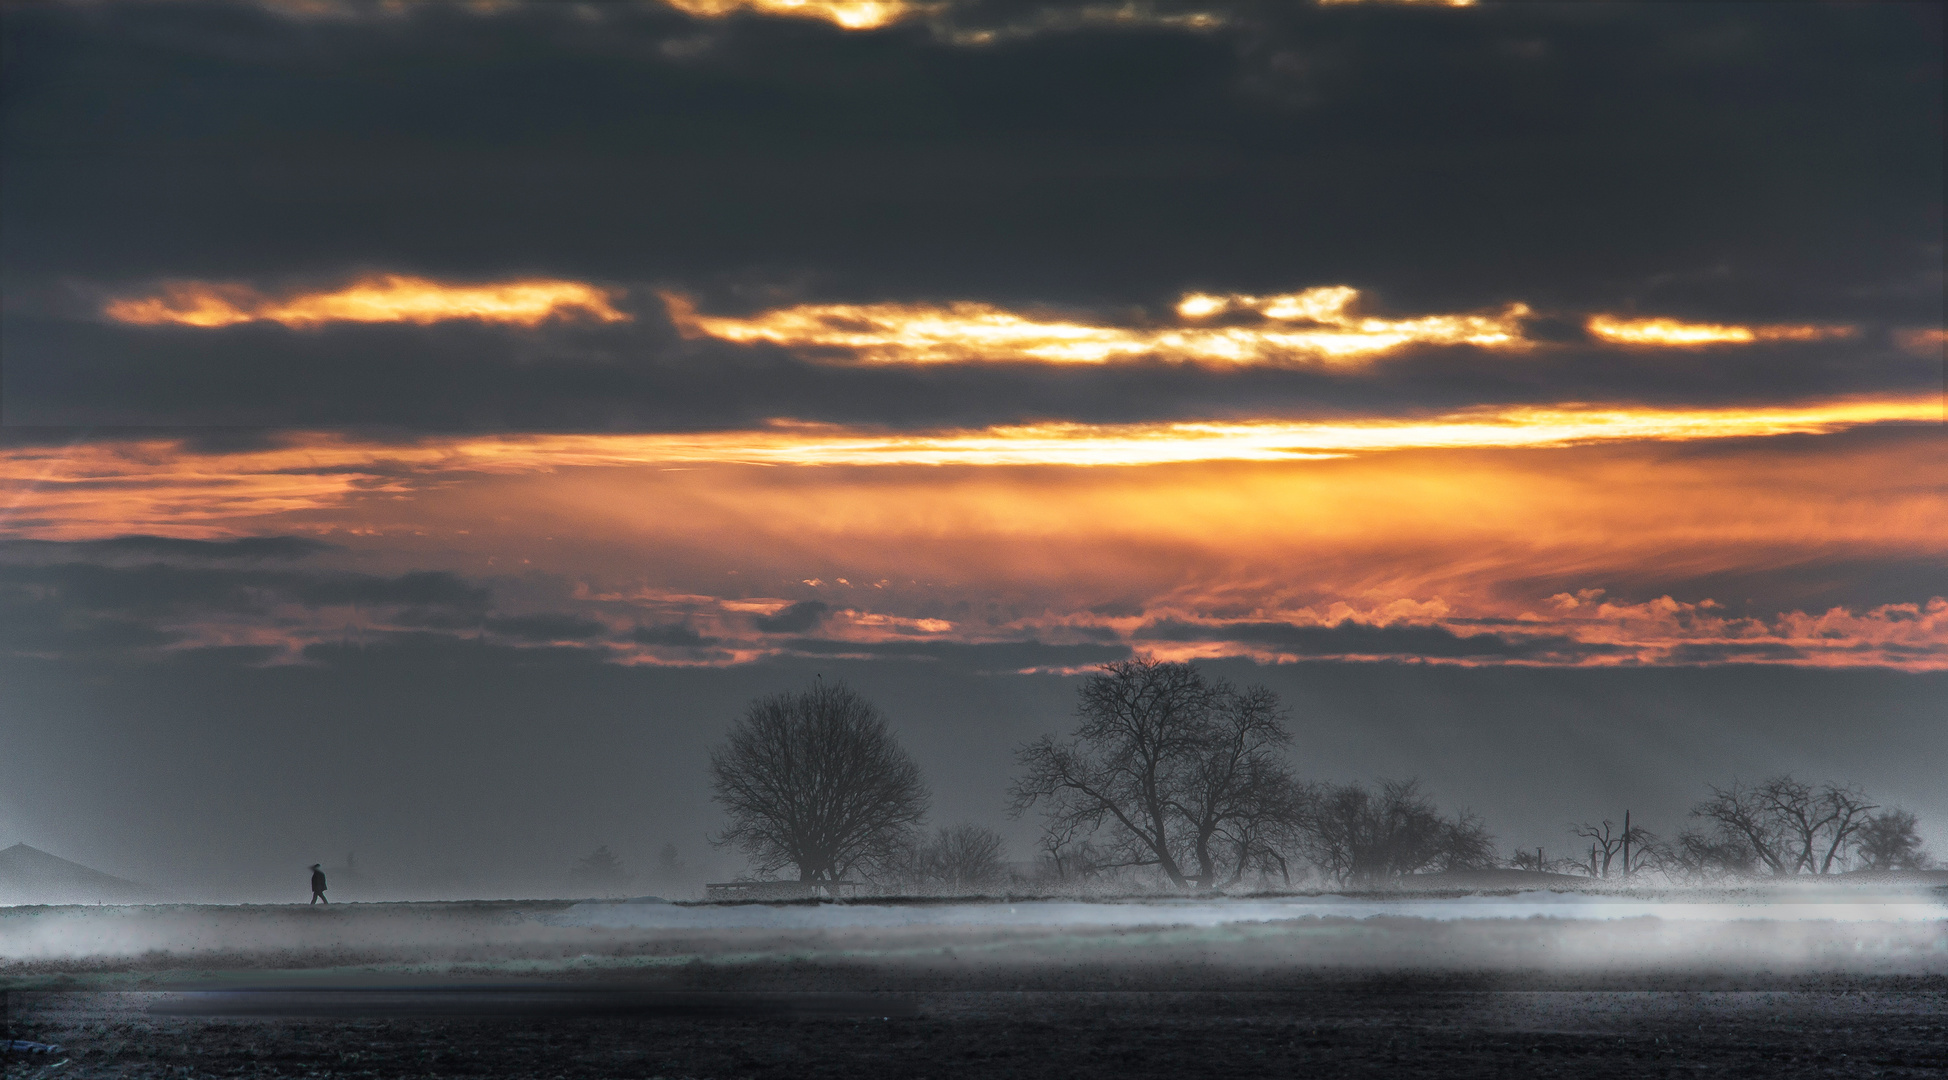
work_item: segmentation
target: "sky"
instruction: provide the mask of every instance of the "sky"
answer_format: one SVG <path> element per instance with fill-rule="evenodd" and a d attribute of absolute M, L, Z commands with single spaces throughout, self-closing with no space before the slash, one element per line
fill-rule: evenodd
<path fill-rule="evenodd" d="M 1569 846 L 1568 822 L 1635 814 L 1668 835 L 1709 785 L 1791 771 L 1908 806 L 1948 856 L 1948 388 L 1943 363 L 1942 18 L 1936 4 L 1051 3 L 963 0 L 67 0 L 7 6 L 0 47 L 0 726 L 0 845 L 18 841 L 196 895 L 276 895 L 287 876 L 346 852 L 401 887 L 536 891 L 600 843 L 641 871 L 671 842 L 694 877 L 735 874 L 702 778 L 710 747 L 753 697 L 840 676 L 880 703 L 934 785 L 935 821 L 991 824 L 1027 859 L 1036 823 L 1004 815 L 1015 747 L 1071 724 L 1075 685 L 1100 663 L 1146 654 L 1277 689 L 1292 715 L 1294 769 L 1323 780 L 1418 776 L 1445 807 L 1478 810 L 1507 847 Z"/>

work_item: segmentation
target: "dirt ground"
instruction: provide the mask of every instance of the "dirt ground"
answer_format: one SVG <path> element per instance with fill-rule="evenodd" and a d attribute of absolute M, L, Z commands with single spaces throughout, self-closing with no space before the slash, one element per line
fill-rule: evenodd
<path fill-rule="evenodd" d="M 119 1078 L 242 1077 L 442 1078 L 483 1077 L 905 1078 L 1350 1077 L 1948 1077 L 1948 979 L 1872 978 L 1718 986 L 1563 984 L 1558 979 L 1473 978 L 1445 974 L 1287 979 L 1283 988 L 865 990 L 872 980 L 856 970 L 830 981 L 817 972 L 781 971 L 734 980 L 760 989 L 678 990 L 552 983 L 470 988 L 458 1004 L 447 991 L 338 991 L 327 1000 L 291 1002 L 299 994 L 221 994 L 218 1004 L 156 994 L 15 993 L 9 1003 L 14 1035 L 62 1044 L 58 1055 L 18 1057 L 4 1067 L 7 1080 L 60 1076 Z M 844 990 L 777 990 L 779 985 L 844 985 Z M 170 1010 L 252 1012 L 258 1015 L 185 1015 Z M 1168 972 L 1122 982 L 1177 982 Z"/>

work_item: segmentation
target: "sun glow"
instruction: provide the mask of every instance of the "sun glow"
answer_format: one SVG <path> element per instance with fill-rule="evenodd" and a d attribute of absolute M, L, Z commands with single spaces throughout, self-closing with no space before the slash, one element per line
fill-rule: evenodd
<path fill-rule="evenodd" d="M 1520 321 L 1530 310 L 1517 303 L 1496 314 L 1434 315 L 1401 320 L 1362 316 L 1351 311 L 1361 296 L 1356 288 L 1333 286 L 1268 297 L 1188 294 L 1177 304 L 1178 325 L 1130 326 L 1017 312 L 984 303 L 918 304 L 806 304 L 741 317 L 702 315 L 686 295 L 661 293 L 674 324 L 686 337 L 783 346 L 818 360 L 871 365 L 978 363 L 1106 364 L 1149 359 L 1214 366 L 1358 364 L 1412 344 L 1463 345 L 1496 349 L 1526 349 Z M 1222 313 L 1250 318 L 1217 325 L 1197 325 Z"/>
<path fill-rule="evenodd" d="M 943 5 L 911 2 L 907 0 L 664 0 L 672 7 L 696 18 L 722 18 L 739 12 L 822 20 L 849 30 L 866 30 L 877 29 L 909 17 L 937 10 Z"/>
<path fill-rule="evenodd" d="M 115 321 L 138 325 L 180 325 L 209 329 L 262 320 L 304 330 L 331 322 L 428 324 L 447 320 L 468 320 L 533 327 L 551 319 L 582 317 L 604 322 L 626 321 L 631 317 L 613 308 L 609 291 L 579 282 L 538 278 L 476 285 L 449 284 L 422 278 L 388 274 L 366 277 L 336 291 L 301 293 L 282 298 L 269 297 L 244 284 L 187 281 L 165 283 L 160 295 L 119 299 L 105 306 L 104 315 Z"/>
<path fill-rule="evenodd" d="M 1607 315 L 1596 315 L 1587 321 L 1586 326 L 1591 336 L 1615 344 L 1674 347 L 1692 347 L 1727 344 L 1747 344 L 1765 341 L 1818 341 L 1852 336 L 1854 328 L 1842 326 L 1798 325 L 1783 324 L 1748 326 L 1740 325 L 1685 323 L 1666 318 L 1622 319 Z"/>
<path fill-rule="evenodd" d="M 1931 398 L 1831 403 L 1794 408 L 1693 410 L 1605 409 L 1564 407 L 1485 410 L 1423 420 L 1372 420 L 1337 423 L 1268 421 L 1105 425 L 1070 423 L 1006 426 L 971 431 L 868 433 L 825 425 L 782 422 L 761 430 L 694 434 L 514 436 L 461 440 L 452 448 L 478 468 L 531 459 L 570 464 L 676 463 L 743 463 L 810 466 L 955 465 L 1141 466 L 1224 461 L 1302 461 L 1365 453 L 1419 449 L 1542 448 L 1612 442 L 1672 441 L 1828 433 L 1864 424 L 1937 420 L 1940 406 Z"/>
<path fill-rule="evenodd" d="M 1130 467 L 1228 462 L 1301 462 L 1395 451 L 1534 448 L 1831 433 L 1860 425 L 1940 420 L 1939 401 L 1934 396 L 1833 402 L 1795 407 L 1685 410 L 1565 407 L 1480 410 L 1427 419 L 1018 425 L 982 429 L 893 433 L 784 421 L 754 430 L 625 434 L 515 434 L 424 439 L 401 445 L 377 445 L 328 434 L 294 436 L 293 447 L 222 456 L 172 454 L 167 441 L 0 450 L 0 528 L 51 538 L 112 534 L 132 528 L 176 534 L 206 528 L 211 522 L 332 505 L 361 494 L 405 492 L 425 476 L 451 471 L 519 474 L 578 467 L 752 465 L 813 467 L 960 466 Z"/>

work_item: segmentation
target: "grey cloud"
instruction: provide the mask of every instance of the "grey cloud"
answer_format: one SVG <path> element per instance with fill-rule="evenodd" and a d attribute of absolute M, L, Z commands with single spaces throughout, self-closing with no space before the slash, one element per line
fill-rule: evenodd
<path fill-rule="evenodd" d="M 359 641 L 317 642 L 303 648 L 305 660 L 341 669 L 401 673 L 416 670 L 440 672 L 490 669 L 504 666 L 529 667 L 585 666 L 604 663 L 611 658 L 609 650 L 585 646 L 553 645 L 508 646 L 457 635 L 425 632 L 384 632 L 363 634 Z"/>
<path fill-rule="evenodd" d="M 1216 641 L 1268 645 L 1300 656 L 1420 656 L 1436 658 L 1513 658 L 1549 655 L 1558 656 L 1603 651 L 1603 646 L 1592 646 L 1559 636 L 1517 636 L 1494 633 L 1461 635 L 1437 625 L 1374 625 L 1348 620 L 1332 625 L 1302 625 L 1280 622 L 1239 622 L 1216 624 L 1195 624 L 1162 619 L 1143 626 L 1132 635 L 1137 641 Z"/>
<path fill-rule="evenodd" d="M 0 563 L 0 588 L 16 595 L 43 595 L 77 611 L 159 614 L 192 610 L 260 611 L 269 603 L 286 600 L 313 607 L 349 604 L 437 607 L 461 611 L 484 611 L 492 597 L 490 591 L 445 571 L 418 571 L 390 577 L 342 573 L 309 573 L 221 568 L 183 567 L 160 564 L 126 567 L 79 562 L 44 565 Z"/>
<path fill-rule="evenodd" d="M 1732 643 L 1683 643 L 1673 648 L 1667 657 L 1668 662 L 1680 664 L 1717 664 L 1804 660 L 1807 655 L 1803 649 L 1781 642 Z"/>
<path fill-rule="evenodd" d="M 1128 658 L 1132 651 L 1125 645 L 1047 644 L 1037 641 L 974 643 L 907 641 L 855 642 L 826 639 L 796 639 L 784 644 L 790 652 L 812 656 L 838 656 L 868 660 L 919 660 L 936 661 L 971 670 L 1006 672 L 1040 669 L 1064 670 L 1098 665 Z"/>
<path fill-rule="evenodd" d="M 346 574 L 292 579 L 289 586 L 291 594 L 301 602 L 313 606 L 345 604 L 387 604 L 443 606 L 463 610 L 485 610 L 492 596 L 489 589 L 469 583 L 457 575 L 443 571 L 414 571 L 390 578 Z"/>
<path fill-rule="evenodd" d="M 605 624 L 591 619 L 562 613 L 543 613 L 522 615 L 489 617 L 485 624 L 488 629 L 500 634 L 532 641 L 585 640 L 607 635 L 609 629 Z"/>
<path fill-rule="evenodd" d="M 110 555 L 132 555 L 207 561 L 250 560 L 295 560 L 333 549 L 334 545 L 308 538 L 293 536 L 248 537 L 226 540 L 202 540 L 146 535 L 127 535 L 75 545 L 80 551 Z"/>
<path fill-rule="evenodd" d="M 814 599 L 792 604 L 774 615 L 753 617 L 753 624 L 758 630 L 768 633 L 803 633 L 824 621 L 831 609 L 829 604 Z"/>
<path fill-rule="evenodd" d="M 668 624 L 636 626 L 628 635 L 628 640 L 641 644 L 656 646 L 693 648 L 717 644 L 718 638 L 702 636 L 695 628 L 686 622 Z"/>

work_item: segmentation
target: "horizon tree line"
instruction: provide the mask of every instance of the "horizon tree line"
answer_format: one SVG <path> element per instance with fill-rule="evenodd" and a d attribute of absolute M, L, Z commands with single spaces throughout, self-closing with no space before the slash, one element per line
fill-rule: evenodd
<path fill-rule="evenodd" d="M 1857 786 L 1807 784 L 1785 775 L 1757 785 L 1716 788 L 1690 811 L 1694 824 L 1667 841 L 1630 820 L 1573 823 L 1569 835 L 1587 844 L 1587 856 L 1546 860 L 1541 849 L 1502 858 L 1480 817 L 1466 810 L 1444 815 L 1413 779 L 1328 784 L 1301 780 L 1288 764 L 1288 714 L 1270 689 L 1210 680 L 1192 664 L 1141 658 L 1106 664 L 1077 688 L 1076 725 L 1066 739 L 1049 735 L 1019 748 L 1008 808 L 1014 818 L 1039 810 L 1043 824 L 1034 878 L 1046 882 L 1126 881 L 1150 873 L 1177 890 L 1286 886 L 1312 872 L 1338 886 L 1379 884 L 1409 875 L 1511 868 L 1629 880 L 1650 870 L 1680 882 L 1739 875 L 1824 875 L 1850 869 L 1900 870 L 1930 868 L 1914 813 L 1873 804 Z M 1009 874 L 999 833 L 971 822 L 924 832 L 930 798 L 918 766 L 895 739 L 878 708 L 843 682 L 816 681 L 809 690 L 756 698 L 710 757 L 711 788 L 730 822 L 710 843 L 741 850 L 761 877 L 792 869 L 805 884 L 855 881 L 914 891 L 967 892 L 999 884 Z"/>

